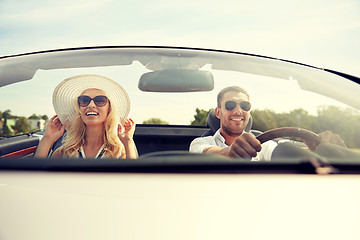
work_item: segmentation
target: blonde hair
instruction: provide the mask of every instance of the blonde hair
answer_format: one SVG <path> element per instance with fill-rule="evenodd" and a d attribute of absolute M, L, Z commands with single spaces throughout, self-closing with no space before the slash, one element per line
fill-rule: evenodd
<path fill-rule="evenodd" d="M 102 135 L 104 144 L 105 156 L 109 158 L 118 158 L 116 157 L 126 158 L 125 149 L 117 134 L 117 122 L 115 108 L 112 108 L 109 99 L 109 112 L 107 117 L 104 123 L 104 131 Z M 62 150 L 63 156 L 72 157 L 78 157 L 78 152 L 81 146 L 85 145 L 85 133 L 86 127 L 79 114 L 76 114 L 67 124 L 67 130 L 63 140 Z M 77 113 L 80 110 L 78 104 L 76 103 Z"/>

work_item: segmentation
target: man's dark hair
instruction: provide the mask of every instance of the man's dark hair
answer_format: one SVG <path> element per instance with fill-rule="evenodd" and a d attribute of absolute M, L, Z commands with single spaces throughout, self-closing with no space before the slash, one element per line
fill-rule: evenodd
<path fill-rule="evenodd" d="M 222 107 L 221 106 L 220 104 L 224 94 L 228 92 L 234 91 L 235 92 L 239 92 L 244 93 L 250 100 L 250 97 L 247 91 L 242 88 L 238 86 L 229 86 L 231 87 L 227 87 L 223 89 L 218 93 L 217 97 L 217 101 L 218 107 Z"/>

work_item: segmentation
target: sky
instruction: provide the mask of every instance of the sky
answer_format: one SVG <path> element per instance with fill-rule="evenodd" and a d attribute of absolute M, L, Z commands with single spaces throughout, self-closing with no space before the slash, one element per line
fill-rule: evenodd
<path fill-rule="evenodd" d="M 218 1 L 206 0 L 155 0 L 151 1 L 139 0 L 126 1 L 118 0 L 62 0 L 58 1 L 48 0 L 28 0 L 24 1 L 0 0 L 0 56 L 53 49 L 77 47 L 115 45 L 139 45 L 193 47 L 237 51 L 289 60 L 360 76 L 360 0 L 354 0 L 226 0 Z M 4 111 L 5 106 L 0 106 L 0 110 Z"/>
<path fill-rule="evenodd" d="M 62 0 L 58 1 L 48 0 L 28 0 L 24 1 L 0 0 L 0 56 L 50 49 L 89 46 L 112 45 L 158 45 L 209 48 L 236 51 L 280 58 L 308 64 L 318 67 L 327 68 L 360 76 L 360 0 L 272 0 L 224 0 L 220 1 L 198 0 L 155 0 L 151 1 L 139 0 L 128 1 L 110 0 Z"/>

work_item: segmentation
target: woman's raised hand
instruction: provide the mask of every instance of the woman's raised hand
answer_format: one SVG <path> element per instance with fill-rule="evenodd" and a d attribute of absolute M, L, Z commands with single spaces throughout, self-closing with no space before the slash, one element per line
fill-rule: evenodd
<path fill-rule="evenodd" d="M 44 136 L 44 138 L 46 138 L 53 143 L 63 135 L 66 125 L 61 123 L 61 122 L 57 115 L 54 115 L 49 121 L 47 125 L 46 130 Z"/>
<path fill-rule="evenodd" d="M 45 158 L 47 157 L 50 149 L 53 144 L 63 135 L 66 125 L 61 123 L 61 122 L 57 115 L 54 115 L 49 121 L 46 128 L 44 135 L 40 141 L 35 153 L 34 157 Z"/>
<path fill-rule="evenodd" d="M 133 139 L 133 136 L 135 131 L 135 127 L 136 125 L 134 121 L 130 118 L 126 119 L 123 126 L 120 125 L 122 124 L 118 124 L 118 136 L 119 138 L 122 142 L 127 141 L 130 139 Z"/>

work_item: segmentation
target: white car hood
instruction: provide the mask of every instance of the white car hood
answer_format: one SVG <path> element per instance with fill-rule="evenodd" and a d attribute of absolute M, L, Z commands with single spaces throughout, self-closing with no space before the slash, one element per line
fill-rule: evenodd
<path fill-rule="evenodd" d="M 360 231 L 358 227 L 360 223 L 360 177 L 356 175 L 332 175 L 326 176 L 304 175 L 187 174 L 61 173 L 33 172 L 1 172 L 0 177 L 0 240 L 47 239 L 163 239 L 360 239 Z"/>

